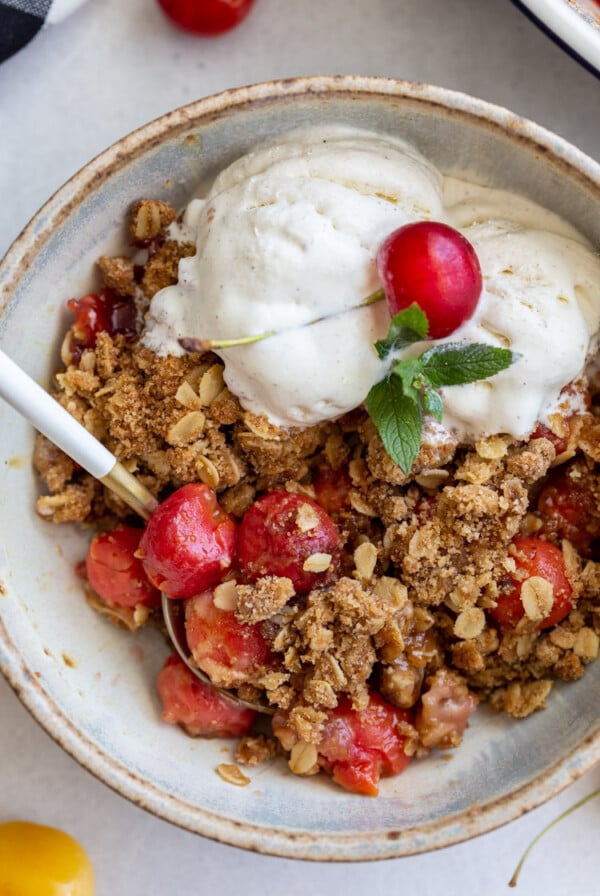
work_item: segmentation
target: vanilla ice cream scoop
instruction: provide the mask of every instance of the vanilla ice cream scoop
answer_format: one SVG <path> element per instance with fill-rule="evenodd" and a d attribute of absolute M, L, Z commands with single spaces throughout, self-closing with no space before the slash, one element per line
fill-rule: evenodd
<path fill-rule="evenodd" d="M 523 438 L 555 407 L 562 388 L 581 374 L 595 344 L 600 320 L 600 260 L 568 222 L 523 197 L 441 174 L 418 151 L 400 139 L 338 125 L 293 131 L 239 159 L 218 175 L 206 198 L 190 201 L 184 219 L 185 236 L 196 244 L 196 255 L 180 261 L 178 283 L 157 293 L 151 303 L 144 342 L 160 354 L 182 354 L 179 338 L 229 340 L 275 331 L 276 335 L 254 344 L 217 350 L 224 360 L 226 383 L 245 408 L 285 427 L 303 427 L 337 417 L 363 403 L 371 386 L 385 375 L 388 366 L 378 358 L 372 344 L 387 333 L 389 315 L 386 302 L 359 307 L 380 285 L 375 262 L 378 248 L 389 234 L 406 223 L 424 219 L 444 221 L 461 230 L 479 255 L 484 287 L 474 316 L 444 341 L 480 342 L 513 350 L 517 359 L 508 369 L 484 381 L 443 389 L 444 426 L 464 442 L 499 432 Z"/>
<path fill-rule="evenodd" d="M 443 341 L 478 342 L 511 349 L 517 357 L 513 365 L 491 378 L 464 386 L 443 388 L 444 413 L 443 422 L 462 442 L 471 442 L 486 435 L 504 433 L 524 439 L 540 421 L 548 423 L 548 415 L 564 404 L 560 395 L 562 389 L 582 374 L 597 348 L 597 334 L 600 323 L 600 261 L 578 231 L 558 215 L 521 196 L 507 191 L 484 187 L 460 178 L 443 177 L 443 198 L 448 221 L 468 238 L 477 252 L 483 275 L 483 291 L 473 317 Z"/>
<path fill-rule="evenodd" d="M 217 351 L 225 362 L 225 381 L 246 408 L 284 426 L 305 426 L 336 417 L 360 404 L 385 370 L 372 345 L 385 334 L 390 320 L 385 303 L 359 308 L 362 301 L 380 286 L 374 261 L 380 244 L 389 233 L 412 220 L 443 218 L 440 174 L 414 149 L 399 139 L 339 126 L 297 131 L 242 158 L 219 175 L 205 199 L 190 202 L 183 222 L 196 244 L 197 254 L 180 262 L 178 284 L 160 291 L 152 300 L 144 343 L 159 353 L 181 354 L 180 337 L 225 340 L 274 331 L 279 334 L 252 345 Z"/>
<path fill-rule="evenodd" d="M 561 389 L 583 372 L 592 340 L 600 324 L 600 261 L 581 243 L 569 237 L 543 230 L 530 230 L 508 221 L 491 221 L 467 227 L 463 232 L 476 249 L 483 273 L 484 285 L 475 315 L 444 341 L 478 342 L 510 349 L 517 355 L 513 364 L 492 378 L 461 386 L 446 387 L 442 391 L 444 406 L 443 424 L 465 443 L 496 432 L 525 438 L 556 403 Z"/>

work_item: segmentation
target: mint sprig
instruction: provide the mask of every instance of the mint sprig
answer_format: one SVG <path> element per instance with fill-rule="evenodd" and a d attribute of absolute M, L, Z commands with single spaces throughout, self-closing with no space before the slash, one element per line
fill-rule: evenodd
<path fill-rule="evenodd" d="M 417 304 L 412 304 L 410 307 L 400 312 L 392 318 L 386 339 L 375 342 L 375 348 L 379 357 L 383 360 L 391 354 L 415 342 L 425 339 L 428 331 L 428 321 L 426 316 Z"/>
<path fill-rule="evenodd" d="M 444 386 L 459 385 L 486 379 L 509 367 L 518 357 L 510 350 L 477 343 L 443 343 L 431 347 L 417 357 L 394 362 L 385 378 L 372 387 L 366 398 L 367 409 L 379 433 L 387 453 L 405 474 L 409 473 L 420 448 L 424 415 L 429 414 L 441 423 L 443 411 L 443 401 L 438 389 Z M 386 338 L 375 343 L 377 354 L 383 361 L 401 349 L 426 338 L 428 330 L 427 316 L 414 304 L 393 317 Z"/>
<path fill-rule="evenodd" d="M 419 450 L 421 438 L 423 409 L 420 401 L 406 395 L 402 381 L 399 377 L 390 375 L 372 387 L 366 399 L 367 409 L 378 430 L 388 454 L 401 468 L 404 472 L 408 472 Z"/>
<path fill-rule="evenodd" d="M 437 388 L 452 385 L 460 385 L 488 378 L 508 367 L 514 359 L 513 353 L 509 350 L 478 343 L 469 344 L 455 343 L 447 343 L 428 349 L 420 358 L 424 374 L 431 385 Z"/>

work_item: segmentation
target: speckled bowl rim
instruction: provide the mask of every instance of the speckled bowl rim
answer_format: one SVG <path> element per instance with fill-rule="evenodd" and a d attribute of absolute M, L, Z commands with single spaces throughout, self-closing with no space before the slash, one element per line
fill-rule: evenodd
<path fill-rule="evenodd" d="M 227 844 L 270 855 L 307 860 L 360 861 L 413 855 L 452 845 L 490 831 L 517 818 L 560 792 L 592 767 L 600 758 L 600 728 L 533 780 L 498 799 L 472 807 L 466 812 L 405 830 L 328 836 L 327 855 L 318 846 L 324 834 L 299 833 L 260 827 L 225 818 L 171 796 L 136 775 L 95 746 L 58 707 L 32 670 L 24 662 L 0 618 L 0 669 L 23 704 L 56 743 L 105 784 L 140 807 L 187 830 Z M 13 284 L 56 227 L 66 218 L 88 192 L 97 189 L 111 172 L 164 139 L 188 130 L 197 120 L 209 121 L 247 106 L 314 95 L 393 97 L 413 101 L 479 123 L 552 158 L 552 162 L 600 199 L 600 166 L 567 142 L 534 123 L 490 103 L 445 88 L 391 79 L 357 76 L 316 76 L 274 81 L 229 90 L 172 111 L 127 135 L 88 163 L 49 199 L 14 242 L 0 265 L 0 316 L 8 305 Z"/>

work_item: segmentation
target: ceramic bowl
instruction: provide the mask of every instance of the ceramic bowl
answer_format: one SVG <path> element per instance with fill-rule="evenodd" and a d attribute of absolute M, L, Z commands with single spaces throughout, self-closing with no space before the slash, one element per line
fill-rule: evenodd
<path fill-rule="evenodd" d="M 122 795 L 159 816 L 204 836 L 265 853 L 316 860 L 367 860 L 418 853 L 464 840 L 508 822 L 562 789 L 600 758 L 600 720 L 597 710 L 600 664 L 592 665 L 579 683 L 557 687 L 546 710 L 518 723 L 480 709 L 451 761 L 440 754 L 413 763 L 404 775 L 383 781 L 379 799 L 362 798 L 339 789 L 324 776 L 304 780 L 290 774 L 283 759 L 251 771 L 251 783 L 242 789 L 222 782 L 214 770 L 232 754 L 228 742 L 189 739 L 177 728 L 160 723 L 154 679 L 168 649 L 155 631 L 130 635 L 117 630 L 85 605 L 72 567 L 84 555 L 86 536 L 73 528 L 46 524 L 33 512 L 38 485 L 30 463 L 34 433 L 9 407 L 0 407 L 3 462 L 0 469 L 0 667 L 25 705 L 55 740 L 79 762 Z M 39 212 L 13 246 L 0 267 L 0 346 L 39 381 L 48 384 L 66 322 L 62 309 L 67 298 L 90 290 L 95 257 L 119 249 L 124 211 L 140 196 L 163 197 L 180 206 L 194 188 L 266 137 L 309 123 L 344 122 L 404 136 L 444 171 L 466 172 L 484 184 L 509 188 L 543 204 L 570 220 L 594 243 L 600 246 L 600 167 L 559 138 L 505 110 L 445 89 L 389 80 L 355 77 L 317 77 L 263 84 L 204 99 L 169 114 L 121 140 L 77 173 Z"/>
<path fill-rule="evenodd" d="M 596 0 L 514 0 L 515 4 L 523 10 L 534 22 L 571 55 L 600 77 L 600 3 Z"/>

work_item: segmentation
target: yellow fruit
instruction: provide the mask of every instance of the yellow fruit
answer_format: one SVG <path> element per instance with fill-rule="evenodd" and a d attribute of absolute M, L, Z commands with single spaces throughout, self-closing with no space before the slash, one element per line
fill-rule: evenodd
<path fill-rule="evenodd" d="M 92 865 L 85 851 L 74 839 L 67 834 L 54 828 L 26 822 L 14 821 L 0 824 L 0 896 L 94 896 L 94 877 Z"/>

